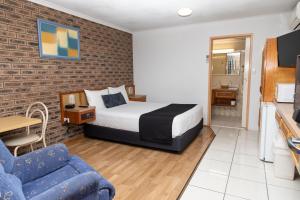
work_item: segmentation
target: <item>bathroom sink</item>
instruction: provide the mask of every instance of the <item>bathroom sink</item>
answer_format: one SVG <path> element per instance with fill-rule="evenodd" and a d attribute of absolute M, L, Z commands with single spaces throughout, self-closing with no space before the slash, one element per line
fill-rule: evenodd
<path fill-rule="evenodd" d="M 231 90 L 238 90 L 238 88 L 236 87 L 229 87 L 226 89 Z"/>

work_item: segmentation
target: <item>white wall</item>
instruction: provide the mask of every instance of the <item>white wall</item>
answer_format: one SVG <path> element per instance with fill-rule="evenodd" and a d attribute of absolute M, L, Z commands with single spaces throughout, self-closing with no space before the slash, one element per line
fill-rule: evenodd
<path fill-rule="evenodd" d="M 208 88 L 208 63 L 205 61 L 209 51 L 209 37 L 216 36 L 232 34 L 250 33 L 254 33 L 252 68 L 251 93 L 249 129 L 258 129 L 259 92 L 261 61 L 261 55 L 264 43 L 266 38 L 279 35 L 288 32 L 287 20 L 289 13 L 283 13 L 283 14 L 260 16 L 248 18 L 222 21 L 190 25 L 137 32 L 133 33 L 134 79 L 137 93 L 147 95 L 149 101 L 162 102 L 193 103 L 203 104 L 205 123 L 207 116 Z"/>

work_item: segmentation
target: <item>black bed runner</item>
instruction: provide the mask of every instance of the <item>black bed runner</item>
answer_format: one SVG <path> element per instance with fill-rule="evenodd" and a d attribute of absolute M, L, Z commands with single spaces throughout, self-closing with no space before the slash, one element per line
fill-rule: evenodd
<path fill-rule="evenodd" d="M 164 144 L 172 144 L 172 129 L 173 119 L 178 115 L 185 112 L 190 109 L 194 107 L 196 104 L 171 104 L 167 106 L 150 112 L 142 115 L 141 116 L 139 120 L 139 131 L 140 139 L 146 141 L 154 142 Z"/>

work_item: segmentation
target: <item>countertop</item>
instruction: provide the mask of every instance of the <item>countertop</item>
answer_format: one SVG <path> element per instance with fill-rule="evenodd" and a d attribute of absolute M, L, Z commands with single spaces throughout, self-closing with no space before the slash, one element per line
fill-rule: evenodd
<path fill-rule="evenodd" d="M 286 124 L 292 133 L 295 137 L 300 137 L 300 128 L 297 124 L 293 119 L 292 117 L 294 110 L 293 104 L 289 103 L 275 103 L 276 109 L 277 107 L 277 112 L 281 115 Z"/>

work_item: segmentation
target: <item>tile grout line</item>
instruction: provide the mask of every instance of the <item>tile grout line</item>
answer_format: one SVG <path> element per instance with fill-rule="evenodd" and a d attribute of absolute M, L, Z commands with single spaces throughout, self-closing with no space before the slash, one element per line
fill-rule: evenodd
<path fill-rule="evenodd" d="M 223 194 L 225 197 L 225 193 L 221 192 L 206 188 L 197 186 L 195 185 L 190 185 L 190 186 L 201 189 L 210 191 L 215 192 L 221 194 Z M 231 195 L 229 196 L 240 198 L 244 200 L 251 200 L 243 197 L 242 197 L 234 195 L 229 194 Z"/>
<path fill-rule="evenodd" d="M 267 170 L 266 167 L 267 163 L 274 165 L 272 164 L 274 163 L 264 162 L 265 174 L 266 178 L 267 188 L 268 190 L 268 186 L 277 187 L 277 188 L 281 188 L 294 191 L 299 191 L 300 193 L 300 187 L 299 189 L 293 188 L 295 187 L 290 187 L 284 186 L 280 184 L 274 184 L 270 182 L 269 184 L 268 179 L 267 171 L 271 171 L 269 170 Z M 274 178 L 278 179 L 280 178 L 276 178 L 274 174 L 273 175 Z M 270 173 L 274 172 L 275 171 L 271 170 L 272 172 L 268 172 Z"/>
<path fill-rule="evenodd" d="M 235 146 L 232 159 L 231 162 L 229 172 L 227 179 L 225 190 L 223 198 L 223 200 L 225 200 L 226 193 L 227 189 L 230 176 L 231 171 L 234 158 L 234 156 L 236 149 L 237 144 L 239 135 L 240 135 L 240 130 L 238 129 L 237 128 L 238 132 L 238 137 L 236 139 Z"/>
<path fill-rule="evenodd" d="M 266 188 L 267 196 L 268 200 L 271 199 L 269 197 L 269 193 L 268 182 L 266 172 L 265 162 L 264 164 L 264 168 L 266 183 Z"/>
<path fill-rule="evenodd" d="M 177 198 L 177 200 L 180 200 L 182 196 L 185 192 L 186 191 L 188 186 L 189 186 L 191 181 L 194 176 L 197 169 L 198 169 L 201 162 L 203 160 L 206 153 L 208 149 L 209 149 L 212 142 L 211 142 L 206 149 L 205 152 L 200 159 L 197 164 L 189 178 L 185 184 L 184 188 L 182 190 Z M 212 141 L 215 139 L 216 135 L 215 133 L 215 136 Z M 215 131 L 210 128 L 213 132 Z"/>
<path fill-rule="evenodd" d="M 189 184 L 189 186 L 190 186 L 201 189 L 210 191 L 215 192 L 220 194 L 224 194 L 225 193 L 214 190 L 202 187 L 194 185 Z"/>
<path fill-rule="evenodd" d="M 245 128 L 239 127 L 234 127 L 228 126 L 216 125 L 212 125 L 213 127 L 222 128 L 235 129 L 239 130 L 243 130 Z"/>

